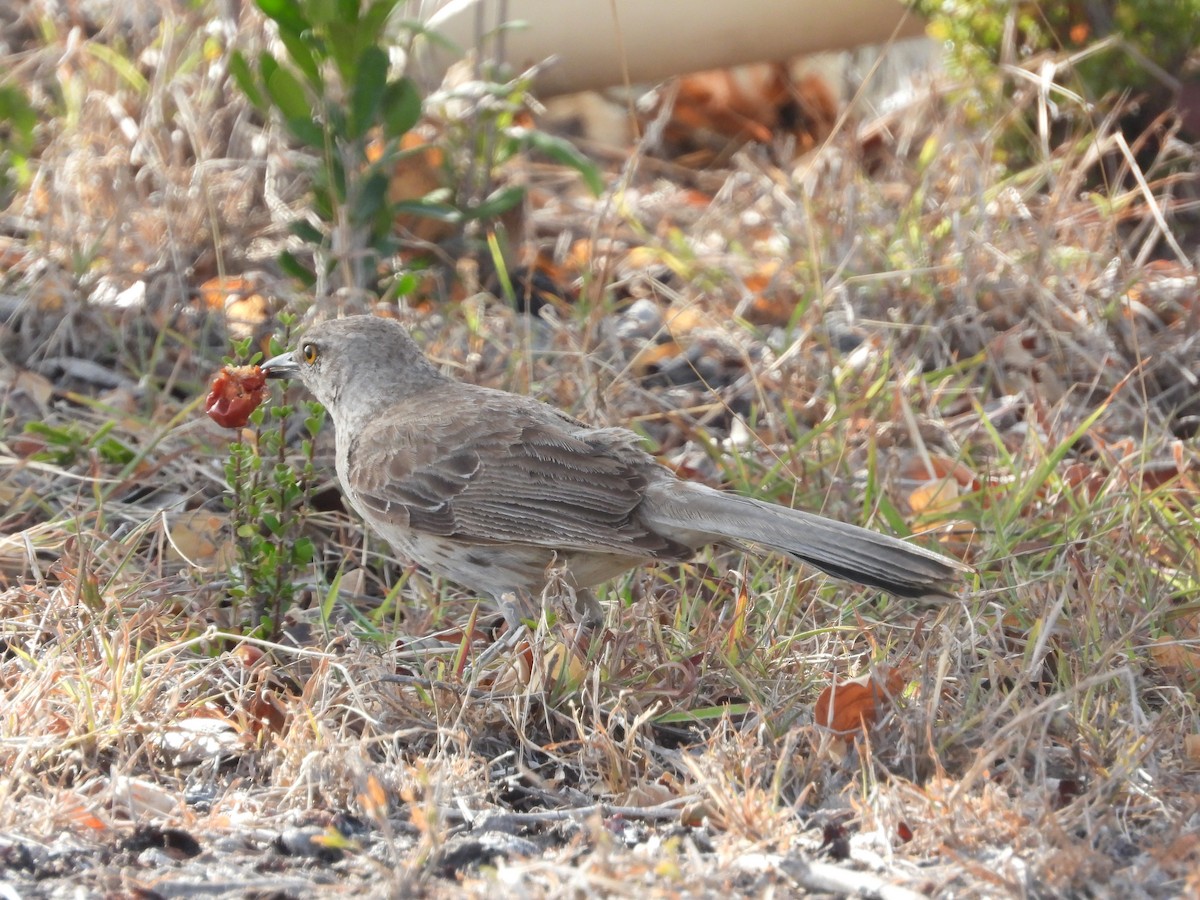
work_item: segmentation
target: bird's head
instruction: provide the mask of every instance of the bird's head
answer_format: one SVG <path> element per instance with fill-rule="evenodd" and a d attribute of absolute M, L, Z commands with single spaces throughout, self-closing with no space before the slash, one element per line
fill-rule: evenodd
<path fill-rule="evenodd" d="M 312 326 L 303 335 L 294 349 L 269 359 L 260 366 L 267 379 L 299 379 L 335 418 L 352 410 L 355 417 L 366 415 L 445 380 L 399 323 L 373 316 L 364 315 L 326 321 Z"/>

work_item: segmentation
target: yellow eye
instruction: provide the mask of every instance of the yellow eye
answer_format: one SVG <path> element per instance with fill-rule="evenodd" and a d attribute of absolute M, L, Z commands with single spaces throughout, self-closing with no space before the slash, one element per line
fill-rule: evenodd
<path fill-rule="evenodd" d="M 317 346 L 312 342 L 307 342 L 301 347 L 302 356 L 305 363 L 310 364 L 315 363 L 319 355 Z"/>

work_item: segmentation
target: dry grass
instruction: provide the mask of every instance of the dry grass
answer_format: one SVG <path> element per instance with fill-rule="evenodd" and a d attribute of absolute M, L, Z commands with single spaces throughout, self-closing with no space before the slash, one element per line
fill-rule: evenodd
<path fill-rule="evenodd" d="M 534 322 L 489 296 L 400 310 L 432 354 L 466 379 L 533 393 L 597 422 L 632 422 L 696 477 L 884 529 L 916 529 L 979 568 L 957 601 L 920 609 L 771 560 L 727 552 L 633 574 L 608 588 L 608 623 L 583 660 L 570 657 L 553 627 L 479 674 L 459 654 L 475 600 L 394 561 L 321 491 L 307 527 L 319 546 L 307 591 L 276 642 L 239 639 L 223 514 L 225 435 L 198 415 L 197 400 L 227 347 L 224 316 L 196 298 L 199 284 L 215 273 L 257 272 L 276 309 L 308 305 L 269 265 L 301 191 L 281 136 L 254 121 L 224 74 L 226 36 L 262 40 L 254 15 L 236 24 L 146 1 L 149 20 L 74 22 L 35 2 L 2 51 L 38 102 L 55 95 L 63 114 L 44 124 L 36 179 L 0 218 L 0 614 L 0 880 L 32 892 L 176 890 L 200 880 L 233 896 L 266 891 L 305 897 L 334 880 L 346 891 L 443 895 L 701 895 L 908 890 L 943 896 L 1167 896 L 1196 891 L 1200 669 L 1196 497 L 1196 150 L 1167 140 L 1158 158 L 1131 155 L 1105 122 L 1020 173 L 994 166 L 990 134 L 935 92 L 893 119 L 883 148 L 867 148 L 846 128 L 792 170 L 751 149 L 697 180 L 706 198 L 634 152 L 614 197 L 586 202 L 550 167 L 531 165 L 530 233 L 565 266 L 573 234 L 591 247 L 576 303 Z M 869 733 L 847 743 L 814 720 L 813 706 L 831 679 L 898 669 L 901 685 Z M 639 319 L 629 300 L 649 300 L 666 325 Z M 1043 100 L 1028 86 L 1013 107 L 1031 111 Z"/>

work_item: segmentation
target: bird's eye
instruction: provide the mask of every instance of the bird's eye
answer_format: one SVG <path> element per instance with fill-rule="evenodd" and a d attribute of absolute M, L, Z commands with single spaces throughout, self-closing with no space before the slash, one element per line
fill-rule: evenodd
<path fill-rule="evenodd" d="M 311 365 L 316 362 L 319 354 L 316 344 L 312 342 L 307 342 L 302 346 L 301 351 L 304 362 Z"/>

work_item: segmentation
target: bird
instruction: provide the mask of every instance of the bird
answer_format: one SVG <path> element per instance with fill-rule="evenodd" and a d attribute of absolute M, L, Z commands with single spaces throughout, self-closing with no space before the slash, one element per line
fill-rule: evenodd
<path fill-rule="evenodd" d="M 569 589 L 585 591 L 635 567 L 662 561 L 684 561 L 709 544 L 758 545 L 837 577 L 906 598 L 953 596 L 967 566 L 957 560 L 888 535 L 685 479 L 655 460 L 635 433 L 620 427 L 595 427 L 533 397 L 458 381 L 435 367 L 399 321 L 367 314 L 325 320 L 308 327 L 294 348 L 260 364 L 266 379 L 297 379 L 323 405 L 334 425 L 337 478 L 352 509 L 401 556 L 498 604 L 512 625 L 527 621 L 557 571 Z"/>

